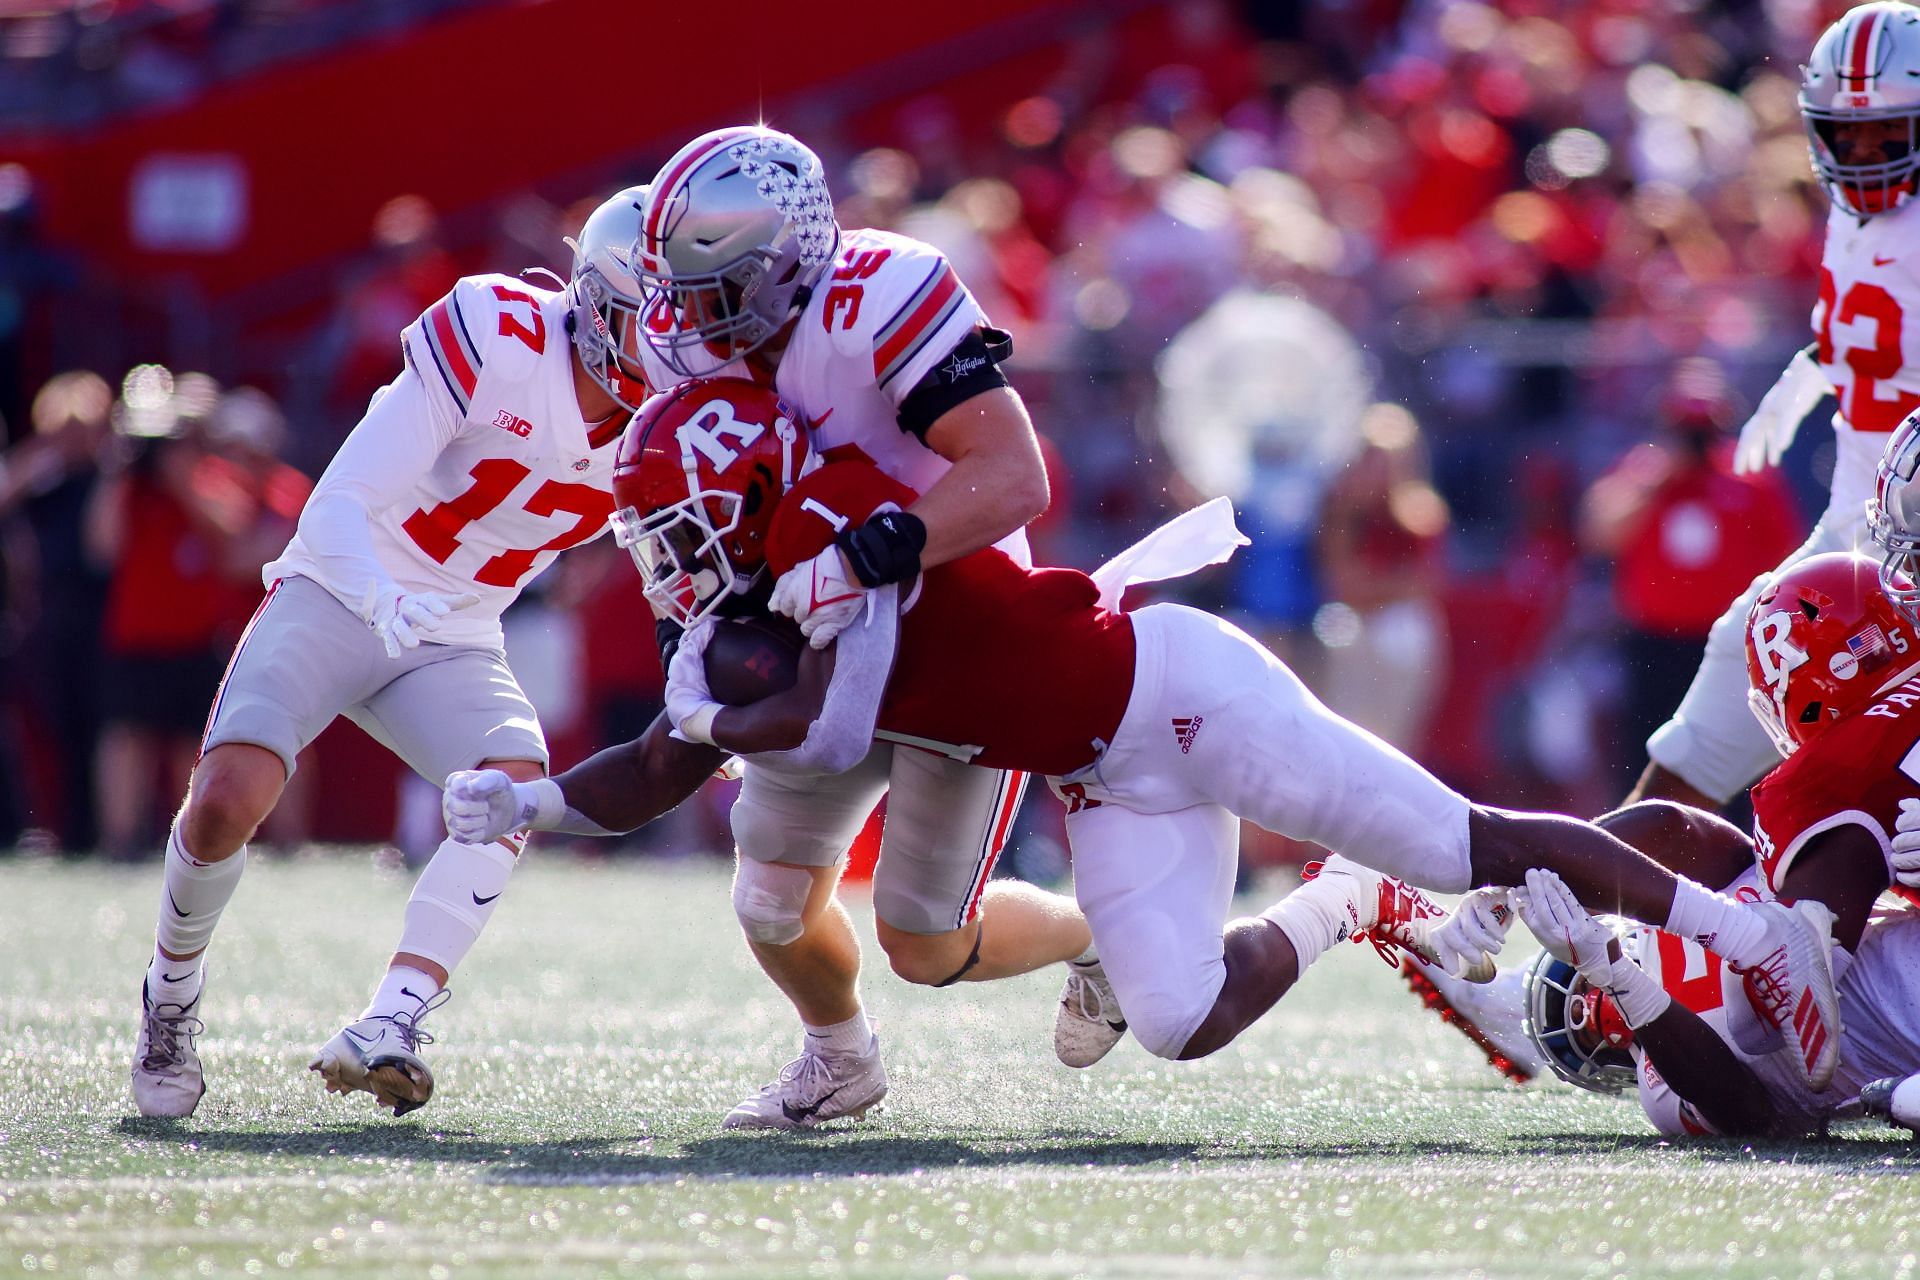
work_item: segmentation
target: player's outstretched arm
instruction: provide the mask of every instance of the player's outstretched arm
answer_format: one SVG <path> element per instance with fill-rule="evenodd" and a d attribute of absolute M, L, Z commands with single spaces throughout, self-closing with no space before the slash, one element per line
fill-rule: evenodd
<path fill-rule="evenodd" d="M 1670 800 L 1646 800 L 1617 809 L 1594 819 L 1595 824 L 1673 872 L 1706 885 L 1727 885 L 1754 864 L 1754 853 L 1751 841 L 1740 829 L 1716 814 Z"/>
<path fill-rule="evenodd" d="M 595 836 L 617 835 L 636 828 L 668 812 L 697 789 L 726 759 L 713 747 L 673 738 L 663 714 L 637 739 L 603 751 L 555 778 L 519 784 L 499 770 L 458 771 L 448 777 L 443 795 L 443 812 L 449 833 L 459 840 L 480 845 L 518 832 L 548 830 Z"/>

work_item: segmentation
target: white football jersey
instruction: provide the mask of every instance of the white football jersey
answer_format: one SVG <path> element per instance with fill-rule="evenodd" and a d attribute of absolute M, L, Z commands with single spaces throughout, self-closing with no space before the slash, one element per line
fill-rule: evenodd
<path fill-rule="evenodd" d="M 564 295 L 503 274 L 465 278 L 402 333 L 405 361 L 427 388 L 441 448 L 432 466 L 402 500 L 369 516 L 371 538 L 379 566 L 405 590 L 478 595 L 480 603 L 449 615 L 434 634 L 436 642 L 500 645 L 500 613 L 562 551 L 606 533 L 613 508 L 611 478 L 618 439 L 630 416 L 623 412 L 590 427 L 581 417 L 573 378 L 575 362 Z M 363 602 L 329 579 L 322 562 L 296 535 L 280 558 L 265 569 L 267 581 L 294 573 L 314 578 L 358 613 Z"/>
<path fill-rule="evenodd" d="M 1843 1034 L 1839 1065 L 1827 1090 L 1816 1093 L 1808 1089 L 1797 1065 L 1798 1051 L 1759 1021 L 1745 997 L 1742 979 L 1696 942 L 1654 929 L 1640 930 L 1637 959 L 1679 1003 L 1701 1017 L 1757 1075 L 1783 1115 L 1798 1118 L 1808 1130 L 1873 1079 L 1908 1075 L 1920 1069 L 1920 912 L 1902 909 L 1876 913 L 1863 934 L 1858 953 L 1837 984 Z M 1637 1046 L 1632 1050 L 1639 1075 L 1639 1095 L 1643 1108 L 1659 1130 L 1669 1135 L 1713 1133 L 1703 1116 L 1677 1097 Z M 1749 872 L 1729 888 L 1745 897 L 1757 896 L 1758 876 Z"/>
<path fill-rule="evenodd" d="M 953 358 L 954 348 L 986 317 L 941 252 L 920 241 L 877 229 L 844 230 L 835 263 L 813 292 L 778 362 L 774 388 L 810 422 L 813 451 L 831 460 L 862 457 L 922 494 L 952 465 L 898 423 L 900 403 L 928 373 Z M 1028 563 L 1025 532 L 1021 529 L 996 544 Z M 723 371 L 733 376 L 751 376 L 741 361 Z"/>
<path fill-rule="evenodd" d="M 1909 201 L 1896 210 L 1861 222 L 1837 210 L 1830 214 L 1821 267 L 1818 297 L 1810 317 L 1816 340 L 1816 361 L 1836 391 L 1839 408 L 1832 422 L 1837 434 L 1837 454 L 1832 485 L 1833 498 L 1851 512 L 1872 495 L 1875 470 L 1889 433 L 1920 404 L 1920 244 L 1920 201 Z"/>

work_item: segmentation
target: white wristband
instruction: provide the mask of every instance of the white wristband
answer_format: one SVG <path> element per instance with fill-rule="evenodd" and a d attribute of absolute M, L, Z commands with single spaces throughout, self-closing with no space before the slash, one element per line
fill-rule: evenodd
<path fill-rule="evenodd" d="M 1606 986 L 1631 1029 L 1638 1030 L 1664 1013 L 1672 1002 L 1672 997 L 1654 978 L 1625 956 L 1613 962 Z"/>
<path fill-rule="evenodd" d="M 702 704 L 683 718 L 675 732 L 686 741 L 708 745 L 717 745 L 712 736 L 712 725 L 723 704 L 714 701 Z"/>
<path fill-rule="evenodd" d="M 513 789 L 518 825 L 529 830 L 554 830 L 566 816 L 567 806 L 562 788 L 552 778 L 542 777 L 530 783 L 514 783 Z"/>

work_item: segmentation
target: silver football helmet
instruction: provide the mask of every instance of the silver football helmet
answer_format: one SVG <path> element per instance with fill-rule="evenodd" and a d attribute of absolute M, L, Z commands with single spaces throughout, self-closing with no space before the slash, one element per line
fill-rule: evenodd
<path fill-rule="evenodd" d="M 1821 35 L 1803 69 L 1799 105 L 1808 132 L 1814 167 L 1832 203 L 1863 218 L 1899 207 L 1914 193 L 1916 172 L 1920 170 L 1920 8 L 1893 0 L 1876 0 L 1848 11 Z"/>
<path fill-rule="evenodd" d="M 1633 1039 L 1624 1019 L 1605 992 L 1595 989 L 1569 964 L 1543 950 L 1530 965 L 1525 976 L 1526 1018 L 1524 1031 L 1556 1077 L 1585 1090 L 1613 1095 L 1635 1086 L 1638 1075 L 1627 1046 Z"/>
<path fill-rule="evenodd" d="M 1891 435 L 1877 467 L 1875 493 L 1866 503 L 1869 527 L 1880 554 L 1880 583 L 1897 608 L 1918 629 L 1920 624 L 1920 538 L 1920 454 L 1920 410 L 1904 419 Z"/>
<path fill-rule="evenodd" d="M 653 180 L 632 259 L 647 302 L 645 337 L 660 360 L 681 377 L 703 376 L 763 346 L 803 307 L 838 252 L 840 232 L 819 158 L 798 140 L 764 126 L 740 126 L 708 133 L 681 148 Z"/>
<path fill-rule="evenodd" d="M 577 239 L 566 239 L 573 253 L 571 276 L 566 292 L 571 312 L 572 338 L 583 368 L 627 410 L 636 410 L 651 392 L 641 362 L 640 318 L 643 305 L 641 284 L 632 272 L 630 256 L 640 225 L 641 210 L 649 190 L 643 185 L 626 188 L 597 207 L 588 217 Z"/>

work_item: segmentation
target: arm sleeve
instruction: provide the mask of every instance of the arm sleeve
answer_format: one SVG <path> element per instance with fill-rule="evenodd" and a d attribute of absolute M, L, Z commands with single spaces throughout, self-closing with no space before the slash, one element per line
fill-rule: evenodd
<path fill-rule="evenodd" d="M 367 518 L 396 504 L 410 492 L 457 433 L 459 425 L 430 398 L 417 372 L 410 366 L 371 401 L 366 414 L 339 449 L 316 486 L 299 519 L 299 536 L 323 569 L 329 583 L 343 599 L 360 600 L 370 589 L 385 590 L 396 586 L 376 556 Z"/>
<path fill-rule="evenodd" d="M 835 663 L 820 715 L 814 720 L 799 748 L 753 756 L 751 760 L 814 773 L 841 773 L 856 766 L 868 754 L 895 654 L 899 622 L 897 583 L 868 591 L 869 608 L 864 624 L 844 629 L 835 642 Z"/>

